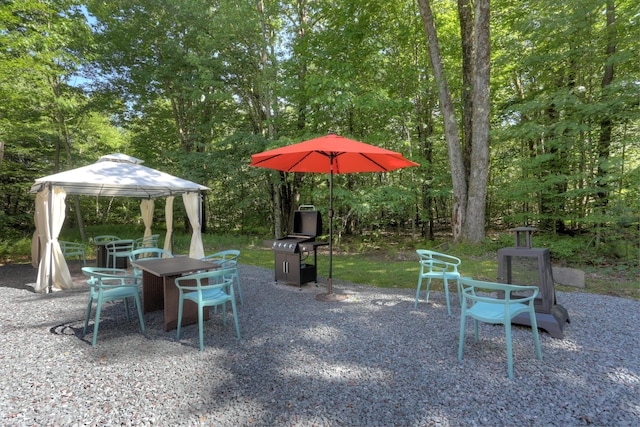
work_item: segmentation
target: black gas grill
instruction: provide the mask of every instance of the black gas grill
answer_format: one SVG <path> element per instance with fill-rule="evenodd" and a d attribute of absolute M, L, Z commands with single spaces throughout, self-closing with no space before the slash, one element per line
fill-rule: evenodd
<path fill-rule="evenodd" d="M 329 243 L 315 241 L 315 237 L 322 234 L 322 219 L 319 211 L 316 211 L 314 207 L 309 205 L 304 205 L 294 212 L 293 231 L 286 237 L 268 242 L 273 250 L 275 258 L 274 272 L 276 281 L 281 281 L 300 285 L 312 281 L 317 282 L 317 247 Z M 313 251 L 313 259 L 308 259 Z"/>

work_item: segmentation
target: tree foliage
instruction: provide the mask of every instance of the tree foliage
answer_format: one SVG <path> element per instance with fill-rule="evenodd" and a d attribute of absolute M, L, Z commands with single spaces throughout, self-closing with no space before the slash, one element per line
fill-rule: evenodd
<path fill-rule="evenodd" d="M 431 239 L 440 231 L 451 231 L 458 175 L 450 163 L 443 118 L 448 114 L 438 103 L 438 79 L 429 58 L 429 49 L 416 0 L 283 1 L 179 0 L 50 1 L 16 0 L 0 3 L 0 184 L 2 229 L 32 231 L 33 198 L 27 192 L 35 177 L 95 161 L 101 155 L 119 151 L 144 159 L 146 164 L 209 186 L 205 207 L 208 230 L 279 235 L 290 228 L 291 212 L 301 204 L 313 204 L 327 216 L 328 204 L 327 176 L 316 174 L 288 174 L 247 167 L 253 153 L 332 132 L 397 151 L 420 163 L 421 167 L 380 174 L 355 174 L 334 176 L 336 236 L 388 229 L 419 234 Z M 489 166 L 486 195 L 472 189 L 486 206 L 467 212 L 479 221 L 481 232 L 527 224 L 560 234 L 590 233 L 603 252 L 621 238 L 637 242 L 640 182 L 640 83 L 638 8 L 634 0 L 563 2 L 494 0 L 491 4 L 490 33 L 491 53 Z M 483 2 L 428 0 L 439 36 L 443 72 L 448 78 L 452 114 L 461 119 L 457 136 L 465 182 L 472 188 L 483 160 L 472 148 L 474 99 L 470 68 L 468 8 Z M 133 201 L 82 199 L 70 208 L 84 214 L 86 222 L 134 221 L 137 214 Z M 73 227 L 83 218 L 70 216 Z"/>

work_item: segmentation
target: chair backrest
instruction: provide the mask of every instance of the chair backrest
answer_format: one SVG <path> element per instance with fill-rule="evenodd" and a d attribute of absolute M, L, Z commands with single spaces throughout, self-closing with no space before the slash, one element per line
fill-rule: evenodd
<path fill-rule="evenodd" d="M 114 254 L 117 255 L 128 256 L 130 252 L 134 250 L 134 246 L 135 244 L 134 240 L 128 239 L 122 240 L 117 240 L 109 242 L 105 245 L 105 247 L 109 255 L 113 256 Z"/>
<path fill-rule="evenodd" d="M 237 266 L 238 259 L 240 255 L 240 250 L 226 250 L 219 252 L 201 258 L 201 260 L 210 262 L 216 265 L 223 267 L 233 267 Z"/>
<path fill-rule="evenodd" d="M 93 242 L 97 244 L 100 244 L 113 241 L 121 240 L 120 237 L 113 235 L 99 235 L 101 236 L 96 236 L 93 238 Z"/>
<path fill-rule="evenodd" d="M 538 286 L 525 286 L 482 281 L 476 280 L 469 278 L 460 278 L 463 300 L 463 308 L 467 308 L 469 304 L 474 304 L 480 302 L 495 305 L 500 305 L 504 306 L 504 317 L 502 320 L 509 319 L 529 308 L 528 305 L 532 305 L 539 291 Z M 479 290 L 486 294 L 487 291 L 496 293 L 496 296 L 478 295 L 477 290 Z M 482 319 L 480 315 L 480 320 L 489 321 L 492 319 Z M 489 316 L 495 320 L 501 320 L 494 318 L 493 315 Z M 491 306 L 485 306 L 490 309 Z"/>
<path fill-rule="evenodd" d="M 458 273 L 458 267 L 461 263 L 460 259 L 456 257 L 442 253 L 429 250 L 419 249 L 416 250 L 421 266 L 422 272 L 442 272 L 440 273 L 449 272 Z"/>
<path fill-rule="evenodd" d="M 154 234 L 152 235 L 151 235 L 135 239 L 135 249 L 142 248 L 153 248 L 158 247 L 159 235 L 160 234 Z"/>
<path fill-rule="evenodd" d="M 175 284 L 179 289 L 183 290 L 198 291 L 200 297 L 203 290 L 221 288 L 228 288 L 228 293 L 232 298 L 234 297 L 233 280 L 231 277 L 234 273 L 234 269 L 225 269 L 224 268 L 188 275 L 179 277 L 175 279 Z"/>
<path fill-rule="evenodd" d="M 82 267 L 82 272 L 90 279 L 86 282 L 92 289 L 92 291 L 98 291 L 101 289 L 112 288 L 119 286 L 134 286 L 135 276 L 131 274 L 125 269 L 98 267 Z"/>
<path fill-rule="evenodd" d="M 75 242 L 63 241 L 59 240 L 59 243 L 64 256 L 68 256 L 85 255 L 86 248 L 85 244 Z"/>
<path fill-rule="evenodd" d="M 135 249 L 129 253 L 129 257 L 130 261 L 142 260 L 143 259 L 168 258 L 172 258 L 173 256 L 171 253 L 161 248 L 153 247 L 144 247 L 146 248 Z"/>

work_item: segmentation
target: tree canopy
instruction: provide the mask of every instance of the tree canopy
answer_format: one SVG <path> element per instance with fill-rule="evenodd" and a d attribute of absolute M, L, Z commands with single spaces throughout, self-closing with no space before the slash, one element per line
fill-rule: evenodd
<path fill-rule="evenodd" d="M 353 174 L 334 177 L 336 235 L 392 228 L 433 238 L 435 231 L 455 229 L 456 189 L 465 184 L 467 216 L 478 223 L 461 229 L 461 240 L 480 241 L 487 230 L 530 224 L 561 234 L 591 233 L 601 245 L 637 232 L 640 207 L 640 36 L 636 0 L 527 1 L 489 1 L 415 0 L 284 1 L 174 0 L 54 1 L 11 0 L 0 3 L 0 183 L 2 228 L 9 233 L 29 233 L 33 228 L 33 198 L 27 191 L 35 178 L 95 161 L 101 155 L 119 151 L 145 160 L 147 164 L 211 187 L 206 199 L 207 229 L 275 234 L 288 230 L 292 211 L 300 204 L 312 204 L 325 212 L 328 208 L 327 176 L 312 174 L 291 174 L 248 168 L 253 153 L 333 132 L 402 153 L 423 166 L 384 174 Z M 74 208 L 83 221 L 130 220 L 131 215 L 87 215 L 101 202 L 80 200 Z M 428 6 L 438 43 L 439 71 L 433 61 L 434 40 L 426 32 L 424 6 Z M 446 77 L 451 111 L 444 109 L 439 92 Z M 459 149 L 461 170 L 451 164 L 451 154 Z M 445 117 L 454 118 L 458 127 L 448 131 Z"/>

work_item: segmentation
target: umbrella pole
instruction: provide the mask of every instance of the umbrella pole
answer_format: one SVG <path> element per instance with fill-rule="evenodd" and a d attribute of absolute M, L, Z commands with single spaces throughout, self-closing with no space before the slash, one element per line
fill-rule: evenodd
<path fill-rule="evenodd" d="M 318 294 L 315 300 L 328 302 L 333 301 L 341 301 L 349 297 L 348 295 L 342 294 L 334 294 L 332 287 L 332 265 L 333 243 L 333 192 L 332 188 L 333 174 L 334 155 L 331 154 L 330 172 L 329 179 L 329 193 L 330 197 L 329 214 L 329 228 L 330 234 L 329 249 L 329 270 L 327 292 L 326 294 Z"/>
<path fill-rule="evenodd" d="M 331 160 L 331 165 L 329 181 L 330 204 L 329 209 L 329 229 L 330 233 L 329 250 L 329 264 L 328 285 L 327 292 L 330 296 L 333 292 L 332 287 L 332 265 L 333 243 L 333 200 L 332 189 L 333 167 L 333 157 Z"/>

